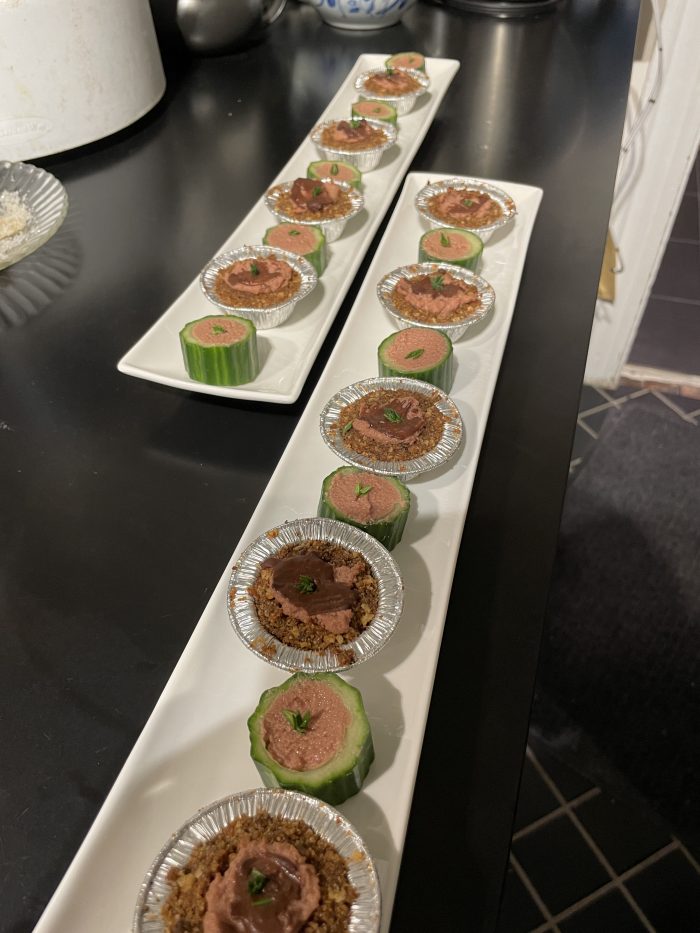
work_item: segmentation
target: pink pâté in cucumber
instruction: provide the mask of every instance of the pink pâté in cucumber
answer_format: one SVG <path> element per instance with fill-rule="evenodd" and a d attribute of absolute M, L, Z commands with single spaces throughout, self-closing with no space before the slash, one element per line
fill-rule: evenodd
<path fill-rule="evenodd" d="M 307 169 L 307 177 L 312 179 L 319 180 L 327 179 L 345 182 L 355 189 L 360 190 L 362 186 L 362 172 L 349 162 L 341 160 L 320 160 L 310 163 Z"/>
<path fill-rule="evenodd" d="M 463 267 L 472 271 L 476 271 L 483 252 L 483 242 L 475 233 L 459 228 L 444 227 L 431 230 L 421 236 L 419 243 L 418 262 L 441 262 Z"/>
<path fill-rule="evenodd" d="M 380 376 L 403 377 L 415 378 L 432 384 L 446 392 L 450 391 L 453 379 L 453 347 L 450 338 L 438 329 L 417 326 L 403 329 L 390 335 L 382 341 L 378 348 L 378 371 Z"/>
<path fill-rule="evenodd" d="M 360 692 L 333 673 L 306 674 L 301 672 L 293 675 L 279 686 L 265 691 L 248 723 L 252 757 L 265 786 L 297 790 L 336 806 L 360 790 L 374 758 L 372 735 Z"/>
<path fill-rule="evenodd" d="M 196 381 L 219 386 L 233 386 L 253 381 L 259 372 L 259 365 L 255 326 L 251 321 L 234 315 L 210 315 L 185 324 L 179 334 L 185 367 L 190 377 Z"/>
<path fill-rule="evenodd" d="M 412 51 L 398 53 L 386 59 L 385 66 L 388 68 L 399 68 L 419 70 L 424 73 L 426 72 L 425 63 L 425 57 L 420 53 Z"/>
<path fill-rule="evenodd" d="M 396 478 L 373 474 L 354 466 L 344 466 L 335 470 L 324 479 L 317 514 L 321 517 L 332 518 L 358 527 L 369 534 L 390 550 L 400 542 L 410 509 L 410 493 L 407 487 Z"/>
<path fill-rule="evenodd" d="M 380 120 L 389 123 L 393 125 L 397 125 L 397 115 L 396 108 L 392 105 L 384 101 L 373 99 L 363 99 L 352 104 L 351 111 L 352 118 L 358 118 Z"/>
<path fill-rule="evenodd" d="M 301 256 L 311 263 L 320 278 L 327 264 L 326 238 L 321 228 L 313 225 L 282 222 L 266 230 L 263 240 L 263 244 L 276 248 L 285 250 Z"/>

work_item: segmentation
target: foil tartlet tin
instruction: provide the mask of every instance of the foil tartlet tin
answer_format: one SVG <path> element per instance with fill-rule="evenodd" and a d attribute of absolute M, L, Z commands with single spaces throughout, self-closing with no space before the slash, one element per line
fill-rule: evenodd
<path fill-rule="evenodd" d="M 195 846 L 211 839 L 241 815 L 253 816 L 262 811 L 286 820 L 302 820 L 334 848 L 346 862 L 349 881 L 358 893 L 350 912 L 349 933 L 378 933 L 381 914 L 381 898 L 377 874 L 372 860 L 359 834 L 344 816 L 328 804 L 302 793 L 278 788 L 259 788 L 230 795 L 201 809 L 169 838 L 153 862 L 141 885 L 132 924 L 132 933 L 163 933 L 164 925 L 160 910 L 172 891 L 167 876 L 172 869 L 185 867 Z"/>
<path fill-rule="evenodd" d="M 228 314 L 237 315 L 252 321 L 257 329 L 269 329 L 280 325 L 290 317 L 297 302 L 306 297 L 317 284 L 318 277 L 311 263 L 299 255 L 285 250 L 264 246 L 245 246 L 219 254 L 208 263 L 200 274 L 200 285 L 207 299 L 220 310 Z M 266 259 L 269 258 L 283 260 L 299 273 L 301 281 L 298 291 L 290 298 L 279 304 L 265 308 L 243 307 L 233 307 L 222 302 L 217 298 L 214 289 L 218 273 L 237 261 L 249 259 Z"/>
<path fill-rule="evenodd" d="M 401 330 L 410 327 L 422 327 L 441 331 L 449 336 L 453 342 L 459 339 L 468 329 L 484 320 L 493 309 L 495 302 L 495 293 L 493 287 L 482 277 L 471 271 L 449 263 L 426 262 L 402 266 L 385 275 L 377 285 L 377 295 L 384 308 L 394 319 Z M 425 275 L 433 275 L 447 272 L 467 284 L 475 286 L 479 294 L 480 304 L 479 309 L 460 322 L 434 324 L 422 322 L 405 316 L 396 306 L 393 299 L 393 290 L 400 280 Z"/>
<path fill-rule="evenodd" d="M 356 150 L 344 148 L 337 146 L 328 146 L 322 143 L 322 134 L 326 128 L 340 122 L 339 120 L 331 120 L 320 123 L 311 131 L 310 138 L 324 158 L 330 160 L 342 160 L 355 166 L 360 172 L 365 173 L 370 171 L 377 167 L 384 152 L 391 148 L 396 142 L 398 133 L 395 126 L 383 121 L 366 119 L 367 123 L 374 127 L 383 131 L 388 137 L 386 141 L 370 149 Z"/>
<path fill-rule="evenodd" d="M 403 584 L 397 563 L 382 544 L 361 529 L 333 519 L 315 517 L 289 521 L 261 535 L 247 547 L 236 562 L 230 579 L 227 603 L 232 626 L 247 648 L 264 661 L 288 671 L 303 671 L 308 673 L 341 671 L 367 660 L 379 652 L 393 633 L 400 618 L 403 606 Z M 370 567 L 379 587 L 379 603 L 376 615 L 363 632 L 354 640 L 338 646 L 337 652 L 330 648 L 320 652 L 295 648 L 280 641 L 259 623 L 253 597 L 249 591 L 259 574 L 261 563 L 287 545 L 313 540 L 328 541 L 361 554 Z M 351 661 L 343 657 L 349 650 L 354 656 Z"/>
<path fill-rule="evenodd" d="M 419 214 L 429 222 L 431 226 L 444 227 L 451 227 L 468 230 L 479 236 L 485 244 L 494 232 L 512 221 L 517 212 L 515 202 L 505 191 L 493 185 L 478 180 L 465 177 L 456 177 L 451 179 L 430 183 L 422 188 L 415 197 L 415 206 Z M 429 202 L 432 197 L 454 188 L 465 190 L 476 190 L 489 195 L 501 207 L 503 214 L 499 219 L 490 224 L 478 227 L 464 226 L 453 220 L 446 221 L 436 216 L 429 207 Z"/>
<path fill-rule="evenodd" d="M 347 183 L 329 178 L 320 181 L 331 181 L 340 187 L 349 195 L 351 203 L 351 209 L 345 216 L 331 219 L 316 218 L 311 220 L 303 220 L 293 215 L 284 213 L 279 209 L 278 204 L 280 196 L 290 192 L 293 182 L 287 182 L 271 187 L 265 195 L 264 199 L 267 208 L 278 221 L 282 221 L 299 224 L 320 227 L 323 232 L 327 242 L 332 242 L 340 237 L 347 222 L 361 211 L 364 206 L 364 198 L 359 192 Z"/>
<path fill-rule="evenodd" d="M 343 461 L 377 474 L 396 477 L 403 481 L 408 481 L 424 473 L 442 466 L 455 454 L 461 443 L 464 431 L 462 419 L 456 404 L 444 391 L 429 383 L 408 377 L 373 377 L 355 383 L 344 388 L 335 394 L 325 406 L 320 417 L 320 429 L 324 441 Z M 434 448 L 421 456 L 411 460 L 393 461 L 379 461 L 359 453 L 346 446 L 339 426 L 341 411 L 351 404 L 378 390 L 404 390 L 408 393 L 436 397 L 435 405 L 446 419 L 441 439 Z"/>
<path fill-rule="evenodd" d="M 354 87 L 363 99 L 374 99 L 383 101 L 391 104 L 396 108 L 397 116 L 405 115 L 413 109 L 418 98 L 428 91 L 430 84 L 430 78 L 422 72 L 414 69 L 399 69 L 412 77 L 421 85 L 418 90 L 399 95 L 393 95 L 383 94 L 375 91 L 365 90 L 364 84 L 367 79 L 373 75 L 386 73 L 386 68 L 377 68 L 362 72 L 355 81 Z"/>

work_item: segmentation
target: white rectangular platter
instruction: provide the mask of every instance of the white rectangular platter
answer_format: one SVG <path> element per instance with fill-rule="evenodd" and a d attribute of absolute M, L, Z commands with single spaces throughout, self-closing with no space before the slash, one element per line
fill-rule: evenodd
<path fill-rule="evenodd" d="M 206 385 L 191 379 L 186 372 L 179 343 L 179 331 L 188 322 L 217 311 L 201 292 L 198 276 L 146 333 L 119 361 L 118 368 L 123 373 L 177 388 L 225 397 L 277 403 L 293 403 L 298 398 L 307 376 L 358 268 L 416 152 L 427 132 L 438 108 L 459 66 L 457 60 L 430 58 L 425 63 L 431 82 L 429 92 L 421 97 L 413 110 L 399 119 L 398 145 L 384 154 L 378 168 L 363 175 L 364 210 L 348 224 L 342 236 L 329 246 L 329 263 L 316 289 L 296 306 L 292 315 L 282 326 L 257 333 L 261 368 L 254 382 L 234 387 Z M 354 67 L 318 121 L 349 117 L 352 103 L 359 98 L 353 83 L 361 72 L 382 66 L 388 55 L 366 54 L 359 57 Z M 265 230 L 276 222 L 265 206 L 261 197 L 217 252 L 245 245 L 261 244 Z M 307 136 L 295 153 L 271 185 L 306 175 L 308 163 L 322 157 Z"/>
<path fill-rule="evenodd" d="M 320 438 L 318 420 L 325 402 L 342 386 L 377 374 L 376 347 L 394 328 L 376 298 L 376 283 L 386 271 L 417 259 L 418 239 L 425 228 L 412 206 L 417 191 L 430 180 L 427 174 L 411 174 L 335 349 L 268 486 L 152 714 L 79 851 L 36 928 L 39 933 L 128 933 L 140 881 L 167 837 L 201 807 L 228 794 L 260 785 L 258 774 L 250 758 L 246 722 L 262 691 L 283 681 L 286 675 L 251 654 L 237 638 L 228 621 L 226 599 L 231 566 L 243 547 L 260 534 L 287 520 L 315 515 L 321 480 L 340 464 Z M 405 608 L 393 637 L 378 655 L 346 675 L 362 692 L 374 735 L 376 758 L 362 792 L 339 807 L 363 837 L 378 867 L 383 899 L 382 931 L 388 930 L 415 779 L 457 555 L 489 409 L 511 321 L 527 249 L 542 193 L 539 189 L 509 182 L 494 182 L 511 193 L 519 211 L 512 226 L 486 243 L 481 274 L 496 288 L 496 311 L 478 329 L 455 344 L 457 367 L 452 394 L 464 419 L 466 441 L 448 465 L 411 483 L 412 508 L 402 542 L 393 551 L 405 582 Z"/>

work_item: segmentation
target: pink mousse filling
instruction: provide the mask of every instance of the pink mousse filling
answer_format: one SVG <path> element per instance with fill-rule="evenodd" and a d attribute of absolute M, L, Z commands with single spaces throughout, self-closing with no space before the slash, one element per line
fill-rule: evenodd
<path fill-rule="evenodd" d="M 217 317 L 200 320 L 192 327 L 190 334 L 193 339 L 203 345 L 229 345 L 245 338 L 249 332 L 245 325 L 240 322 L 224 316 Z"/>
<path fill-rule="evenodd" d="M 429 369 L 439 363 L 445 356 L 448 350 L 446 338 L 438 331 L 418 327 L 405 329 L 397 333 L 394 339 L 383 353 L 388 364 L 404 371 L 416 371 Z M 419 350 L 424 351 L 416 357 L 410 357 Z"/>
<path fill-rule="evenodd" d="M 247 259 L 234 262 L 223 271 L 226 282 L 233 289 L 238 292 L 254 295 L 280 291 L 290 282 L 292 275 L 292 269 L 286 262 L 269 258 L 264 259 Z"/>
<path fill-rule="evenodd" d="M 422 239 L 426 250 L 429 251 L 430 255 L 446 261 L 452 261 L 458 259 L 463 259 L 471 253 L 471 244 L 469 240 L 461 234 L 450 231 L 448 235 L 444 231 L 438 230 L 434 230 Z M 448 239 L 450 245 L 445 245 L 443 241 L 444 236 Z"/>
<path fill-rule="evenodd" d="M 336 692 L 325 683 L 308 680 L 298 683 L 275 699 L 263 718 L 262 737 L 268 752 L 280 765 L 295 771 L 308 771 L 322 766 L 332 759 L 342 746 L 351 718 L 348 710 Z M 290 724 L 284 714 L 285 710 L 299 713 L 303 716 L 310 712 L 310 720 L 305 732 L 296 731 Z"/>
<path fill-rule="evenodd" d="M 312 251 L 316 245 L 315 232 L 307 227 L 296 224 L 281 224 L 269 231 L 267 238 L 268 244 L 277 248 L 304 255 Z"/>
<path fill-rule="evenodd" d="M 225 873 L 215 875 L 206 893 L 206 912 L 203 919 L 202 933 L 298 933 L 320 903 L 320 887 L 316 871 L 300 854 L 294 846 L 280 842 L 269 843 L 259 840 L 242 845 L 231 861 Z M 251 894 L 249 890 L 249 881 L 254 870 L 265 876 L 265 884 L 261 891 Z"/>
<path fill-rule="evenodd" d="M 336 473 L 330 487 L 329 496 L 332 505 L 345 515 L 357 522 L 368 524 L 378 521 L 392 512 L 401 500 L 401 496 L 395 485 L 384 477 L 368 473 L 356 472 Z M 369 491 L 360 495 L 357 491 L 358 485 L 362 489 L 369 487 Z"/>

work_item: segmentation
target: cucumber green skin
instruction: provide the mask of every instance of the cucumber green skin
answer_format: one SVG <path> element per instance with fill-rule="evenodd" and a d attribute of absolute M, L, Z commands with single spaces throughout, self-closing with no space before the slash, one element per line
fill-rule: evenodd
<path fill-rule="evenodd" d="M 320 228 L 312 227 L 317 232 L 319 237 L 318 245 L 311 253 L 301 254 L 305 259 L 311 263 L 320 278 L 327 265 L 327 253 L 326 240 L 325 236 Z M 271 245 L 268 240 L 269 234 L 276 228 L 272 227 L 267 229 L 263 238 L 263 245 Z"/>
<path fill-rule="evenodd" d="M 402 499 L 402 504 L 393 517 L 372 523 L 364 524 L 353 519 L 341 512 L 332 505 L 329 499 L 330 490 L 333 479 L 337 473 L 358 473 L 367 472 L 351 465 L 336 469 L 323 480 L 321 495 L 317 511 L 317 516 L 332 518 L 362 529 L 381 543 L 390 551 L 400 542 L 407 521 L 410 508 L 410 493 L 407 487 L 397 479 L 392 477 L 386 477 L 399 489 Z"/>
<path fill-rule="evenodd" d="M 187 330 L 198 321 L 189 322 L 180 332 L 179 337 L 186 369 L 190 377 L 199 382 L 220 386 L 234 386 L 250 382 L 255 379 L 259 371 L 259 364 L 256 335 L 256 329 L 253 323 L 245 319 L 235 316 L 236 320 L 246 325 L 249 332 L 246 338 L 230 346 L 204 346 L 188 338 Z"/>
<path fill-rule="evenodd" d="M 469 235 L 469 232 L 463 229 L 455 228 L 444 228 L 441 232 L 447 235 L 451 233 L 456 233 L 472 241 L 477 240 L 474 244 L 476 251 L 469 256 L 462 259 L 447 260 L 433 255 L 426 251 L 423 244 L 424 238 L 434 232 L 431 230 L 422 236 L 419 243 L 418 262 L 434 262 L 445 263 L 463 267 L 472 271 L 476 271 L 483 252 L 483 243 L 477 235 L 473 234 Z"/>
<path fill-rule="evenodd" d="M 356 107 L 358 103 L 374 103 L 375 101 L 369 99 L 353 103 L 351 109 L 351 114 L 353 118 L 366 119 L 374 119 L 389 123 L 396 126 L 398 125 L 398 118 L 395 107 L 383 101 L 376 101 L 376 103 L 381 103 L 383 107 L 389 108 L 391 112 L 390 115 L 385 117 L 373 115 L 369 117 L 365 114 L 356 112 Z"/>
<path fill-rule="evenodd" d="M 251 756 L 266 787 L 280 787 L 299 791 L 315 797 L 333 805 L 339 804 L 359 792 L 375 757 L 370 726 L 364 708 L 360 692 L 333 673 L 306 674 L 298 672 L 278 687 L 267 690 L 262 694 L 257 708 L 248 720 L 248 726 L 251 745 Z M 350 728 L 355 728 L 357 735 L 353 740 L 354 754 L 345 756 L 346 763 L 334 767 L 333 760 L 320 768 L 307 772 L 293 771 L 282 766 L 269 755 L 262 739 L 262 726 L 265 713 L 280 692 L 290 689 L 298 679 L 310 679 L 324 681 L 339 694 L 352 713 L 353 721 Z"/>
<path fill-rule="evenodd" d="M 352 170 L 353 176 L 351 179 L 343 179 L 347 184 L 360 191 L 362 187 L 362 173 L 355 166 L 348 162 L 336 159 L 325 159 L 310 163 L 307 169 L 307 177 L 315 180 L 319 180 L 323 177 L 316 172 L 315 166 L 323 162 L 334 162 L 347 168 Z"/>
<path fill-rule="evenodd" d="M 423 370 L 403 370 L 387 363 L 383 357 L 383 352 L 397 334 L 391 334 L 378 346 L 378 372 L 380 376 L 386 376 L 418 379 L 432 384 L 449 394 L 454 376 L 454 361 L 452 344 L 449 337 L 445 336 L 449 343 L 449 351 L 442 361 L 430 368 Z"/>
<path fill-rule="evenodd" d="M 385 63 L 385 68 L 394 67 L 392 63 L 395 58 L 405 55 L 420 55 L 422 62 L 418 67 L 413 70 L 418 70 L 424 73 L 426 72 L 425 64 L 425 60 L 424 56 L 420 53 L 412 52 L 405 52 L 403 53 L 399 53 L 387 59 Z"/>

